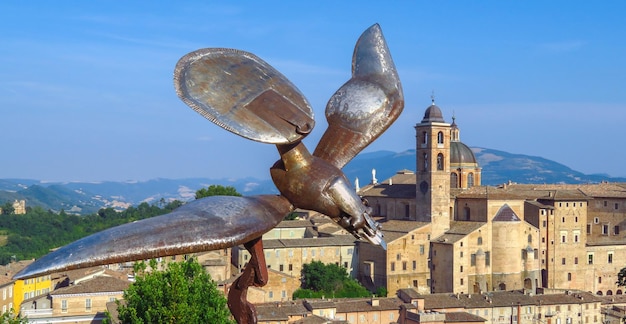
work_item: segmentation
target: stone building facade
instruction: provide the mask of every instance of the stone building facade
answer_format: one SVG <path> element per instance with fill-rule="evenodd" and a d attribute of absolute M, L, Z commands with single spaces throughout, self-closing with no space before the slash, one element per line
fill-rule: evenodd
<path fill-rule="evenodd" d="M 626 259 L 626 239 L 624 231 L 626 224 L 626 184 L 607 183 L 570 185 L 530 185 L 509 183 L 498 186 L 481 186 L 481 169 L 471 149 L 460 141 L 460 131 L 454 116 L 451 124 L 446 123 L 440 108 L 432 101 L 420 123 L 416 124 L 416 172 L 404 170 L 387 180 L 361 188 L 359 194 L 368 200 L 373 208 L 373 214 L 385 220 L 415 220 L 428 238 L 422 263 L 428 265 L 429 273 L 423 281 L 428 287 L 416 287 L 419 291 L 465 293 L 519 289 L 535 292 L 540 288 L 577 289 L 601 295 L 623 294 L 623 290 L 616 286 L 616 275 L 624 264 L 615 261 Z M 392 256 L 385 256 L 386 269 L 391 269 Z M 387 280 L 390 294 L 397 287 Z M 360 264 L 367 261 L 361 252 Z M 361 268 L 361 274 L 366 277 L 367 271 Z"/>

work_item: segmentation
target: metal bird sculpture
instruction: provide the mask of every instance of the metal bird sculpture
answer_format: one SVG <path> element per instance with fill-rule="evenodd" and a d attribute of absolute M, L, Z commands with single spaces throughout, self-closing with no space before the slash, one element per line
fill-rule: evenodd
<path fill-rule="evenodd" d="M 226 130 L 252 140 L 276 145 L 280 158 L 270 169 L 270 174 L 281 195 L 263 195 L 244 197 L 214 196 L 191 201 L 168 214 L 111 228 L 71 243 L 37 260 L 17 274 L 14 279 L 24 279 L 72 269 L 227 248 L 243 244 L 251 255 L 251 260 L 231 287 L 228 296 L 228 305 L 238 323 L 256 323 L 256 310 L 246 299 L 248 286 L 264 286 L 268 279 L 261 238 L 263 234 L 275 227 L 294 208 L 316 211 L 328 216 L 358 238 L 386 248 L 380 225 L 370 217 L 371 210 L 350 185 L 341 168 L 385 131 L 398 117 L 404 106 L 403 93 L 396 69 L 379 25 L 375 24 L 366 30 L 357 41 L 352 58 L 352 76 L 330 99 L 326 108 L 328 127 L 312 155 L 301 141 L 314 127 L 313 111 L 307 100 L 289 80 L 267 63 L 253 54 L 234 49 L 210 48 L 197 50 L 182 57 L 176 65 L 174 79 L 177 95 L 188 105 L 203 116 Z"/>

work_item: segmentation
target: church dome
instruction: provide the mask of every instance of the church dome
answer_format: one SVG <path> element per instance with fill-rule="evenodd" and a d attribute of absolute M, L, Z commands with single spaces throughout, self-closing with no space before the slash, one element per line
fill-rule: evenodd
<path fill-rule="evenodd" d="M 444 123 L 443 115 L 439 107 L 435 105 L 434 101 L 434 99 L 432 103 L 426 110 L 424 116 L 421 122 L 423 123 L 432 122 L 439 122 Z"/>
<path fill-rule="evenodd" d="M 450 143 L 450 164 L 476 164 L 477 162 L 474 154 L 468 146 L 461 142 L 454 142 L 454 141 Z"/>

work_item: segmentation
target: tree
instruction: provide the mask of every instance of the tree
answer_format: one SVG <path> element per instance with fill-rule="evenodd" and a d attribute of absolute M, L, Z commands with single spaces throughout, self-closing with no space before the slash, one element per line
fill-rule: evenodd
<path fill-rule="evenodd" d="M 617 276 L 618 278 L 616 284 L 621 287 L 626 287 L 626 266 L 619 271 L 619 272 Z"/>
<path fill-rule="evenodd" d="M 8 202 L 7 201 L 4 205 L 0 206 L 0 210 L 2 215 L 10 215 L 14 213 L 14 208 L 12 203 Z"/>
<path fill-rule="evenodd" d="M 230 186 L 215 185 L 211 185 L 207 188 L 203 188 L 196 191 L 195 198 L 198 199 L 205 197 L 212 196 L 242 196 L 234 187 Z"/>
<path fill-rule="evenodd" d="M 226 297 L 217 289 L 215 282 L 211 280 L 210 276 L 194 258 L 183 262 L 170 262 L 164 271 L 145 272 L 146 266 L 144 262 L 137 263 L 135 268 L 138 272 L 136 280 L 124 293 L 124 302 L 118 302 L 119 319 L 124 323 L 234 323 L 227 305 Z M 150 260 L 150 268 L 157 269 L 156 261 Z"/>
<path fill-rule="evenodd" d="M 314 261 L 310 263 L 303 265 L 302 274 L 303 279 L 302 288 L 297 290 L 293 293 L 294 298 L 318 298 L 324 296 L 330 296 L 340 298 L 368 297 L 372 294 L 357 281 L 349 276 L 346 269 L 336 264 L 324 264 L 319 261 Z"/>
<path fill-rule="evenodd" d="M 23 318 L 14 314 L 12 310 L 7 311 L 9 312 L 5 312 L 0 315 L 0 324 L 22 324 L 29 323 L 28 319 L 27 318 Z"/>

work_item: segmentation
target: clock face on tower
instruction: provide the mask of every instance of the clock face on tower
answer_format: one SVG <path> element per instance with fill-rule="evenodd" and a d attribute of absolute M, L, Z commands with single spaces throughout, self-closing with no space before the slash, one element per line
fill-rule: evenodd
<path fill-rule="evenodd" d="M 426 181 L 422 181 L 420 184 L 420 190 L 422 194 L 426 194 L 428 190 L 428 186 L 429 186 L 427 182 Z"/>

